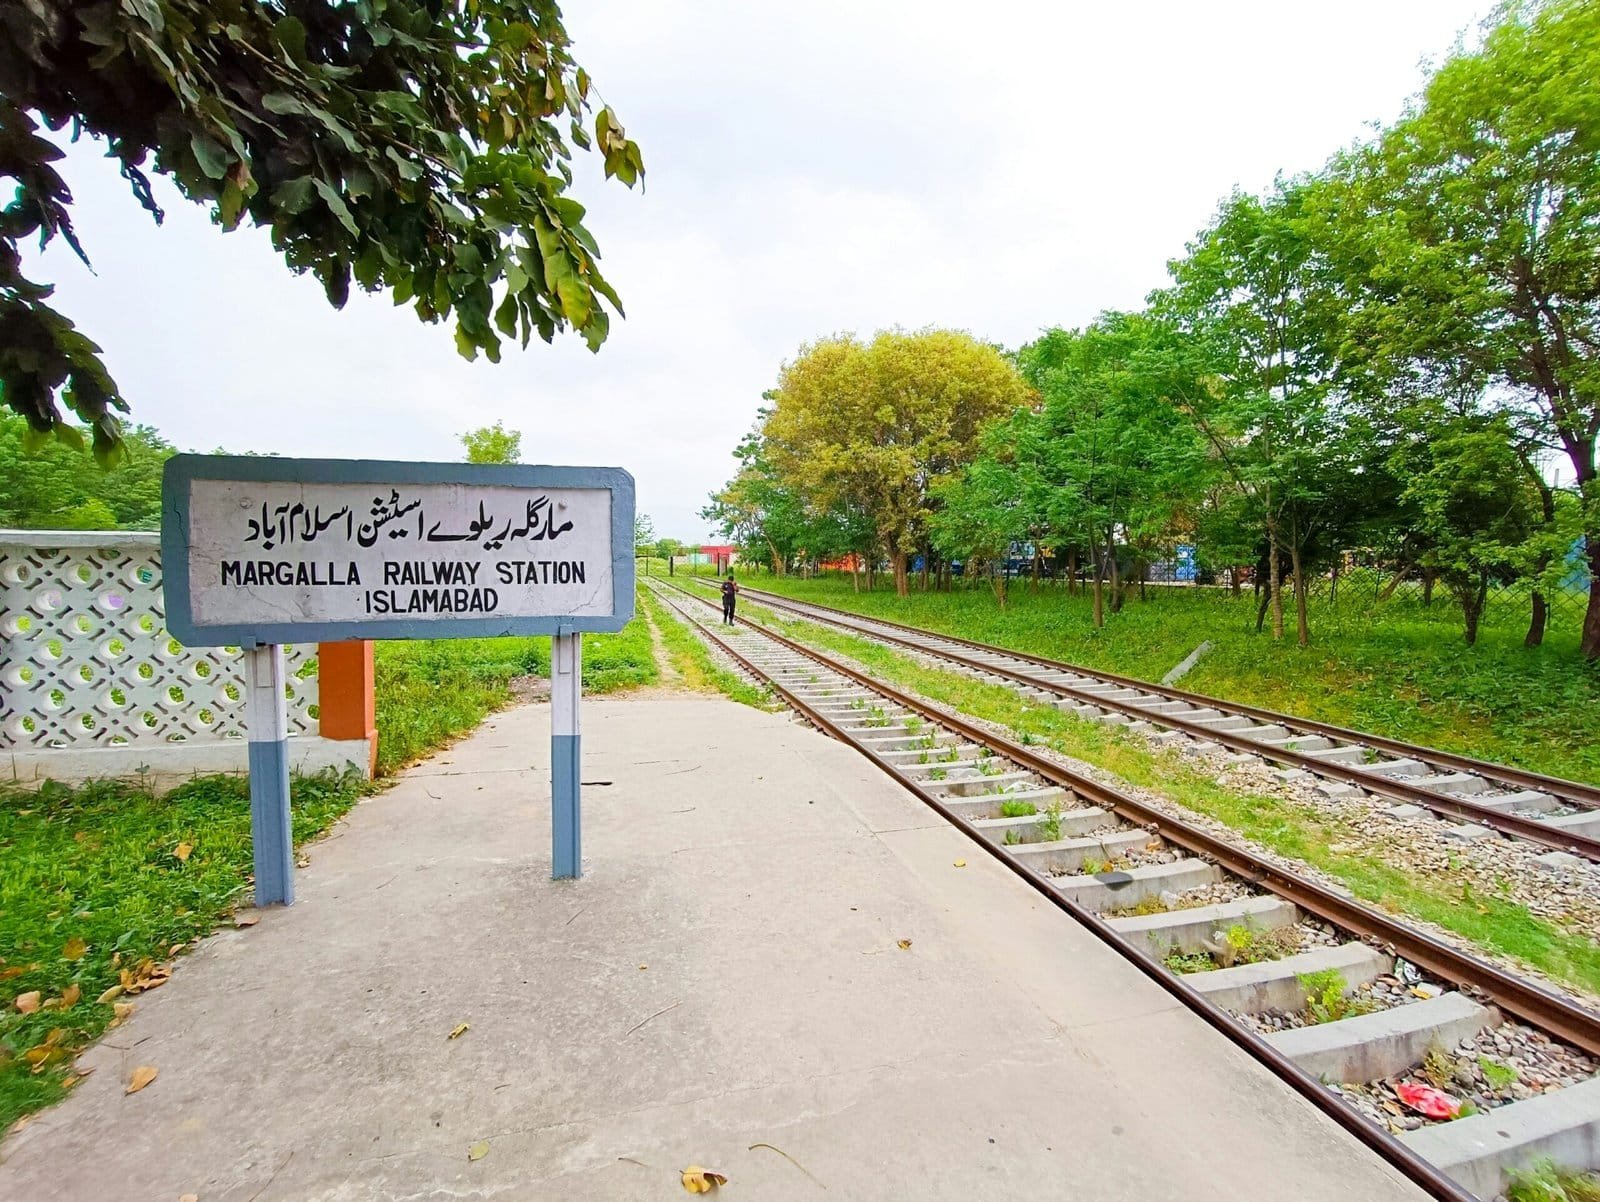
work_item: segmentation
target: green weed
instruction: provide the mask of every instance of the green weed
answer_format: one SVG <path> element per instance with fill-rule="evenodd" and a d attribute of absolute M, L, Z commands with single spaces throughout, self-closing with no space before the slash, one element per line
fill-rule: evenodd
<path fill-rule="evenodd" d="M 1510 1175 L 1511 1181 L 1506 1195 L 1509 1202 L 1600 1202 L 1600 1175 L 1562 1168 L 1545 1159 Z"/>
<path fill-rule="evenodd" d="M 1030 816 L 1037 813 L 1037 808 L 1034 803 L 1024 800 L 1011 800 L 1000 803 L 1000 817 L 1011 818 Z"/>
<path fill-rule="evenodd" d="M 1497 1092 L 1507 1089 L 1520 1079 L 1516 1069 L 1499 1063 L 1485 1056 L 1479 1056 L 1477 1063 L 1489 1088 Z"/>
<path fill-rule="evenodd" d="M 172 948 L 211 933 L 248 891 L 253 864 L 248 783 L 242 775 L 199 778 L 161 796 L 119 782 L 93 782 L 74 789 L 48 782 L 34 792 L 0 786 L 0 851 L 6 867 L 0 875 L 0 1132 L 21 1116 L 58 1100 L 65 1092 L 73 1056 L 104 1031 L 114 1015 L 112 1006 L 95 1000 L 119 981 L 119 969 L 170 960 Z M 358 777 L 326 775 L 295 778 L 291 784 L 293 835 L 298 846 L 324 831 L 370 787 Z M 71 995 L 76 988 L 76 1003 L 21 1013 L 15 998 L 38 990 L 44 1003 Z"/>
<path fill-rule="evenodd" d="M 1341 973 L 1334 969 L 1324 969 L 1313 973 L 1297 974 L 1297 979 L 1307 993 L 1306 1019 L 1312 1025 L 1341 1020 L 1345 1018 L 1372 1012 L 1377 1007 L 1370 1000 L 1353 996 L 1348 990 L 1347 984 Z"/>

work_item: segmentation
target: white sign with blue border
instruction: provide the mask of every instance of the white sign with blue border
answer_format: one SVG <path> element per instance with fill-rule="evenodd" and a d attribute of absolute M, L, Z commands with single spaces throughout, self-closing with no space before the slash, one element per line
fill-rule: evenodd
<path fill-rule="evenodd" d="M 184 455 L 168 460 L 164 482 L 163 560 L 169 629 L 188 645 L 236 645 L 353 639 L 438 638 L 618 630 L 633 616 L 633 480 L 623 469 L 351 461 Z"/>
<path fill-rule="evenodd" d="M 195 646 L 237 645 L 245 649 L 256 903 L 292 903 L 293 867 L 282 649 L 283 642 L 552 635 L 552 876 L 571 879 L 581 875 L 580 766 L 581 634 L 620 631 L 634 613 L 634 481 L 621 468 L 329 460 L 182 455 L 166 461 L 163 482 L 163 582 L 168 630 L 181 642 Z"/>

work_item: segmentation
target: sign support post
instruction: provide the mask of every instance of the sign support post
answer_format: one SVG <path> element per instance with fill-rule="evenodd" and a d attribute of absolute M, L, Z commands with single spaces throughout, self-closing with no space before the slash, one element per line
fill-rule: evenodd
<path fill-rule="evenodd" d="M 552 638 L 551 704 L 552 708 L 551 761 L 552 769 L 552 879 L 575 879 L 581 876 L 581 781 L 580 722 L 582 635 L 564 624 Z"/>
<path fill-rule="evenodd" d="M 284 657 L 281 644 L 267 644 L 246 648 L 246 701 L 251 817 L 255 875 L 255 898 L 257 905 L 293 904 L 293 856 Z"/>

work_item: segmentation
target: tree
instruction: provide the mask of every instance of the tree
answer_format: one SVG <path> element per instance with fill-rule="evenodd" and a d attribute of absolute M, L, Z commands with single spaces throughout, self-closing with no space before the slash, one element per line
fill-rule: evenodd
<path fill-rule="evenodd" d="M 1406 499 L 1416 502 L 1429 545 L 1423 557 L 1455 597 L 1463 610 L 1465 642 L 1475 644 L 1490 581 L 1514 579 L 1531 556 L 1527 544 L 1538 528 L 1538 498 L 1512 446 L 1509 431 L 1493 422 L 1460 418 L 1437 429 L 1406 450 Z"/>
<path fill-rule="evenodd" d="M 467 462 L 477 464 L 514 464 L 521 461 L 521 435 L 519 431 L 505 429 L 498 420 L 493 426 L 487 426 L 468 431 L 458 436 L 467 454 Z"/>
<path fill-rule="evenodd" d="M 1024 376 L 1044 397 L 1035 435 L 1018 439 L 1019 448 L 1036 447 L 1040 468 L 1049 487 L 1039 492 L 1044 526 L 1053 540 L 1089 548 L 1094 566 L 1094 623 L 1105 624 L 1104 583 L 1110 581 L 1112 611 L 1121 609 L 1123 593 L 1117 554 L 1118 535 L 1147 562 L 1158 545 L 1169 541 L 1177 522 L 1206 478 L 1206 462 L 1198 432 L 1180 408 L 1180 399 L 1199 391 L 1187 345 L 1173 326 L 1144 314 L 1109 313 L 1081 331 L 1052 330 L 1017 354 Z"/>
<path fill-rule="evenodd" d="M 938 489 L 975 456 L 980 428 L 1023 402 L 1028 391 L 1013 367 L 998 350 L 957 331 L 927 330 L 914 333 L 884 332 L 865 344 L 848 335 L 814 342 L 783 367 L 765 428 L 765 451 L 781 480 L 804 496 L 813 512 L 859 512 L 870 515 L 879 545 L 890 558 L 898 594 L 908 593 L 908 557 L 926 536 Z"/>
<path fill-rule="evenodd" d="M 124 433 L 123 450 L 109 469 L 103 468 L 83 449 L 82 440 L 49 439 L 31 455 L 23 455 L 30 431 L 24 418 L 0 410 L 0 527 L 35 529 L 156 529 L 160 526 L 162 465 L 175 449 L 153 429 L 137 425 Z"/>
<path fill-rule="evenodd" d="M 933 546 L 948 559 L 980 562 L 991 567 L 991 581 L 999 606 L 1004 609 L 1007 597 L 1007 579 L 1004 566 L 1011 545 L 1029 534 L 1030 515 L 1025 499 L 1027 489 L 1023 479 L 1028 465 L 1019 462 L 1009 435 L 1016 434 L 1016 422 L 999 422 L 984 437 L 983 453 L 961 475 L 936 488 L 939 507 L 930 520 Z"/>
<path fill-rule="evenodd" d="M 649 550 L 655 539 L 653 521 L 649 514 L 640 512 L 635 514 L 634 525 L 634 538 L 635 554 L 648 554 Z"/>
<path fill-rule="evenodd" d="M 389 293 L 430 323 L 454 314 L 459 352 L 498 360 L 501 337 L 549 339 L 569 325 L 597 349 L 609 329 L 603 300 L 621 313 L 620 302 L 597 268 L 598 250 L 569 189 L 571 147 L 599 146 L 607 172 L 631 186 L 643 172 L 640 154 L 608 106 L 594 113 L 595 89 L 574 58 L 554 0 L 139 0 L 120 3 L 32 0 L 9 7 L 0 31 L 0 174 L 16 182 L 17 196 L 0 217 L 0 395 L 39 432 L 65 425 L 57 398 L 92 428 L 96 451 L 107 454 L 120 436 L 114 412 L 129 408 L 90 340 L 47 303 L 52 289 L 22 276 L 17 242 L 36 233 L 44 245 L 59 236 L 84 258 L 73 228 L 70 191 L 53 166 L 62 152 L 39 133 L 39 124 L 104 139 L 140 205 L 161 220 L 145 168 L 170 176 L 187 199 L 208 206 L 224 231 L 246 219 L 267 228 L 290 269 L 315 274 L 335 308 L 345 304 L 351 285 Z"/>
<path fill-rule="evenodd" d="M 1584 0 L 1512 1 L 1478 49 L 1459 51 L 1439 69 L 1410 113 L 1373 143 L 1339 160 L 1336 174 L 1342 186 L 1337 212 L 1343 275 L 1361 284 L 1353 293 L 1351 345 L 1362 346 L 1395 377 L 1429 377 L 1436 387 L 1500 391 L 1506 404 L 1534 416 L 1546 442 L 1568 459 L 1581 500 L 1590 590 L 1580 645 L 1586 658 L 1600 658 L 1600 321 L 1600 90 L 1600 7 Z"/>
<path fill-rule="evenodd" d="M 1212 386 L 1193 392 L 1187 409 L 1211 442 L 1217 459 L 1263 527 L 1267 549 L 1267 587 L 1275 640 L 1284 634 L 1281 557 L 1286 551 L 1292 564 L 1299 645 L 1308 644 L 1305 553 L 1311 534 L 1311 514 L 1323 499 L 1330 449 L 1348 426 L 1335 408 L 1340 305 L 1319 235 L 1322 229 L 1310 203 L 1318 185 L 1311 181 L 1279 182 L 1265 199 L 1238 192 L 1224 202 L 1215 220 L 1170 268 L 1174 287 L 1154 298 L 1157 309 L 1177 320 L 1205 351 L 1216 372 Z"/>

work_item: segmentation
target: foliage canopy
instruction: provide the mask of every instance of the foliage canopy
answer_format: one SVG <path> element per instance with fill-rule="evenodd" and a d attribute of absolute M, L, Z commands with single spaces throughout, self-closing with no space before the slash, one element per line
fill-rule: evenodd
<path fill-rule="evenodd" d="M 352 286 L 389 293 L 430 323 L 454 315 L 457 349 L 498 360 L 502 338 L 549 340 L 569 326 L 597 349 L 620 302 L 598 269 L 599 251 L 569 190 L 571 146 L 599 149 L 608 174 L 631 186 L 643 173 L 640 151 L 575 60 L 553 0 L 31 0 L 8 6 L 0 31 L 0 175 L 16 182 L 16 197 L 0 216 L 0 397 L 36 431 L 68 430 L 57 399 L 92 428 L 97 452 L 114 447 L 120 429 L 114 413 L 129 408 L 91 341 L 48 303 L 52 289 L 22 276 L 18 243 L 37 234 L 42 246 L 59 237 L 88 260 L 73 230 L 71 192 L 53 165 L 63 153 L 38 127 L 104 140 L 138 202 L 160 221 L 147 170 L 170 176 L 186 198 L 208 207 L 224 231 L 248 219 L 265 228 L 292 271 L 315 274 L 335 308 L 345 304 Z"/>

